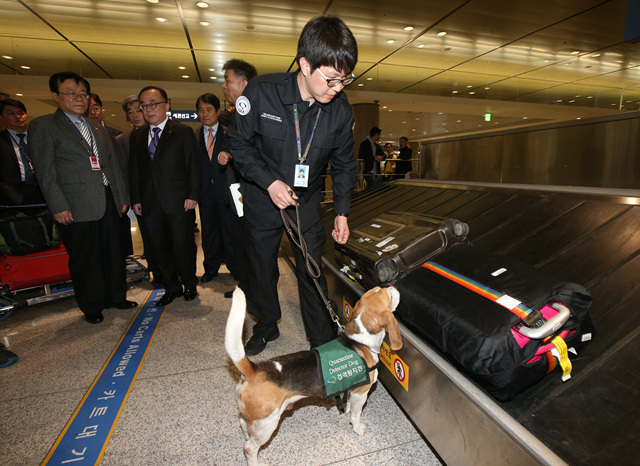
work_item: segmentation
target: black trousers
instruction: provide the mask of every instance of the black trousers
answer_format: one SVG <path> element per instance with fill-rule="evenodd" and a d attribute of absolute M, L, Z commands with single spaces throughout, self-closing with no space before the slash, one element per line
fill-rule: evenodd
<path fill-rule="evenodd" d="M 125 301 L 127 288 L 125 262 L 122 245 L 122 225 L 119 213 L 112 194 L 111 188 L 106 186 L 106 209 L 102 218 L 96 221 L 80 222 L 74 222 L 69 225 L 56 225 L 69 256 L 69 268 L 77 303 L 80 308 L 85 315 L 94 315 L 100 312 L 106 307 Z"/>
<path fill-rule="evenodd" d="M 165 213 L 157 202 L 142 204 L 142 220 L 146 229 L 153 256 L 160 274 L 160 281 L 164 286 L 167 292 L 178 292 L 182 290 L 182 285 L 186 288 L 195 288 L 197 283 L 196 270 L 196 257 L 197 251 L 194 236 L 194 230 L 193 211 L 184 211 L 174 214 Z"/>
<path fill-rule="evenodd" d="M 227 246 L 231 241 L 231 235 L 229 221 L 229 209 L 225 206 L 223 198 L 218 202 L 213 202 L 205 204 L 199 204 L 199 208 L 201 227 L 201 242 L 204 255 L 204 259 L 203 264 L 205 272 L 217 273 L 223 259 L 229 260 Z"/>
<path fill-rule="evenodd" d="M 279 273 L 277 260 L 284 227 L 270 230 L 262 230 L 247 219 L 247 251 L 249 259 L 249 277 L 248 309 L 257 321 L 254 327 L 254 333 L 259 333 L 276 325 L 281 316 L 281 310 L 278 297 L 277 288 Z M 290 240 L 295 259 L 301 312 L 307 336 L 312 346 L 318 346 L 336 338 L 336 329 L 311 277 L 307 273 L 303 256 L 301 250 Z M 326 237 L 322 223 L 320 219 L 303 233 L 308 248 L 308 252 L 317 264 L 321 265 L 321 256 Z M 323 273 L 318 280 L 325 296 L 328 296 L 326 280 Z"/>

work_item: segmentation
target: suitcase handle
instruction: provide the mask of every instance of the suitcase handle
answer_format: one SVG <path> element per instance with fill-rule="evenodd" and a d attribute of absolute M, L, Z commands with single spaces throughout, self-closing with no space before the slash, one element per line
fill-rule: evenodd
<path fill-rule="evenodd" d="M 542 326 L 535 328 L 524 326 L 520 326 L 517 330 L 519 333 L 530 339 L 543 339 L 559 330 L 568 320 L 571 315 L 570 310 L 564 305 L 560 303 L 553 303 L 551 306 L 559 312 L 557 314 L 545 322 Z"/>

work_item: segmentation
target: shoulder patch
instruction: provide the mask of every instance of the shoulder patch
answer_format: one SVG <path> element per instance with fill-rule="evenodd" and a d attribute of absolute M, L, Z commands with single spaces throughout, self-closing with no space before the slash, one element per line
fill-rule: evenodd
<path fill-rule="evenodd" d="M 236 101 L 236 110 L 239 114 L 243 116 L 247 115 L 250 111 L 251 109 L 251 105 L 249 99 L 245 96 L 240 96 Z"/>

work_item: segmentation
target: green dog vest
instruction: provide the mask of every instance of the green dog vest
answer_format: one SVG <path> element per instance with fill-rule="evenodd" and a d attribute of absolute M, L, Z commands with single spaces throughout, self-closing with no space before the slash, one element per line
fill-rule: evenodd
<path fill-rule="evenodd" d="M 329 342 L 314 349 L 316 353 L 320 378 L 323 382 L 323 389 L 324 393 L 327 398 L 332 398 L 359 386 L 369 383 L 368 370 L 365 360 L 354 351 L 346 347 L 337 339 Z"/>

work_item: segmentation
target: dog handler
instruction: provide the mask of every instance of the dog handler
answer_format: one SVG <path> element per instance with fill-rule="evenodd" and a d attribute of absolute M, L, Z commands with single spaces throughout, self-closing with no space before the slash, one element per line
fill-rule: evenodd
<path fill-rule="evenodd" d="M 336 214 L 332 236 L 337 243 L 345 244 L 349 235 L 347 218 L 350 206 L 351 194 L 355 186 L 357 161 L 354 154 L 353 119 L 352 109 L 342 89 L 353 81 L 353 70 L 357 62 L 357 45 L 353 34 L 340 18 L 328 16 L 317 16 L 306 24 L 299 39 L 296 60 L 300 69 L 296 72 L 262 75 L 250 81 L 236 104 L 236 117 L 229 130 L 231 150 L 240 172 L 249 181 L 242 185 L 247 231 L 249 266 L 248 307 L 257 322 L 244 350 L 249 355 L 256 355 L 279 336 L 277 321 L 282 317 L 276 288 L 279 276 L 277 257 L 284 229 L 280 213 L 282 209 L 295 220 L 295 203 L 299 204 L 302 231 L 310 255 L 319 264 L 325 240 L 324 228 L 320 214 L 321 189 L 325 185 L 320 173 L 329 162 L 332 168 L 334 205 Z M 301 311 L 307 336 L 312 348 L 336 338 L 336 330 L 311 278 L 307 273 L 301 251 L 292 244 L 296 265 Z M 327 294 L 326 280 L 323 274 L 319 280 L 323 293 Z"/>

